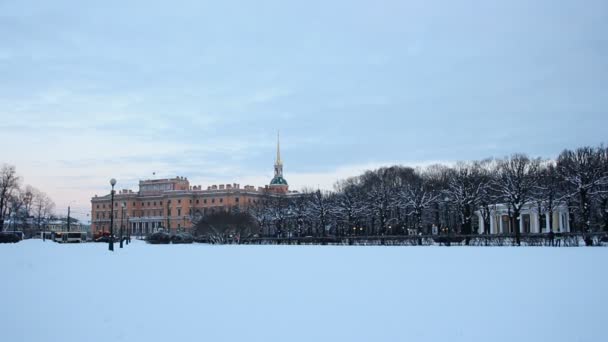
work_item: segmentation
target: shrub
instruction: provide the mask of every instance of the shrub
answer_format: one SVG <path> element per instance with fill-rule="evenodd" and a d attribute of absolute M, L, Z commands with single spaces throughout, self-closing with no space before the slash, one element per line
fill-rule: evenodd
<path fill-rule="evenodd" d="M 171 235 L 165 232 L 157 232 L 155 233 L 154 233 L 148 237 L 147 242 L 151 244 L 169 244 L 171 241 Z"/>
<path fill-rule="evenodd" d="M 173 244 L 189 244 L 193 243 L 194 239 L 192 235 L 185 233 L 180 233 L 171 237 L 171 240 Z"/>

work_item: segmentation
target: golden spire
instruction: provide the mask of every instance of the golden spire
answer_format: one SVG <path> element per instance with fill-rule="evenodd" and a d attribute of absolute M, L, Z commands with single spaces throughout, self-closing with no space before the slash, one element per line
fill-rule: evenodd
<path fill-rule="evenodd" d="M 282 165 L 282 163 L 280 153 L 280 131 L 278 131 L 277 134 L 277 149 L 276 164 L 278 165 Z"/>

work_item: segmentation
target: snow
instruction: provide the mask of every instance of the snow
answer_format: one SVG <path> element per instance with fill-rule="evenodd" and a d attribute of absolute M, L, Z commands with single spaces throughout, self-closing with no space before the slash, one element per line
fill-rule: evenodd
<path fill-rule="evenodd" d="M 0 268 L 1 272 L 0 337 L 2 341 L 346 341 L 602 341 L 607 334 L 604 322 L 608 311 L 608 276 L 605 266 L 608 255 L 608 248 L 423 247 L 273 246 L 147 245 L 139 241 L 111 254 L 105 244 L 60 245 L 49 241 L 29 240 L 14 244 L 0 244 Z"/>

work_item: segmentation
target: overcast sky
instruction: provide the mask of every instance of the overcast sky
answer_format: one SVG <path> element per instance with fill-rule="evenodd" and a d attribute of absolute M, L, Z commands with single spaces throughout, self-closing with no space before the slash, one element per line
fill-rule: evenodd
<path fill-rule="evenodd" d="M 279 1 L 105 1 L 87 4 L 82 1 L 0 0 L 0 162 L 14 164 L 24 181 L 48 193 L 62 212 L 69 202 L 81 213 L 88 212 L 92 195 L 109 193 L 108 179 L 116 177 L 119 188 L 135 188 L 139 178 L 187 176 L 192 184 L 235 183 L 261 186 L 271 179 L 277 129 L 281 131 L 285 176 L 292 188 L 313 187 L 330 188 L 335 181 L 384 164 L 422 165 L 439 161 L 467 160 L 525 152 L 533 156 L 552 157 L 565 148 L 607 142 L 608 114 L 608 1 L 511 0 L 507 1 Z"/>

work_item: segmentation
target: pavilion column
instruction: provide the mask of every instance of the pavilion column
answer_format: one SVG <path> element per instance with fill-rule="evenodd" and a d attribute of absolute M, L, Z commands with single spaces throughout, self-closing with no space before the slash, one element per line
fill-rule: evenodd
<path fill-rule="evenodd" d="M 492 210 L 490 213 L 490 234 L 495 234 L 496 232 L 495 214 Z"/>
<path fill-rule="evenodd" d="M 524 223 L 523 214 L 520 214 L 519 219 L 519 231 L 520 233 L 524 233 Z"/>
<path fill-rule="evenodd" d="M 531 213 L 533 220 L 530 221 L 533 222 L 534 222 L 534 228 L 533 232 L 536 233 L 540 233 L 541 231 L 540 224 L 539 213 L 538 213 L 534 212 L 536 213 Z"/>
<path fill-rule="evenodd" d="M 478 215 L 479 222 L 479 226 L 478 230 L 479 234 L 483 234 L 484 232 L 484 219 L 482 214 L 480 212 Z"/>
<path fill-rule="evenodd" d="M 545 214 L 546 218 L 546 231 L 547 233 L 550 232 L 550 220 L 552 220 L 552 219 L 549 214 L 550 213 L 547 213 Z"/>
<path fill-rule="evenodd" d="M 504 223 L 503 216 L 501 215 L 499 215 L 499 233 L 502 234 L 504 233 Z"/>

